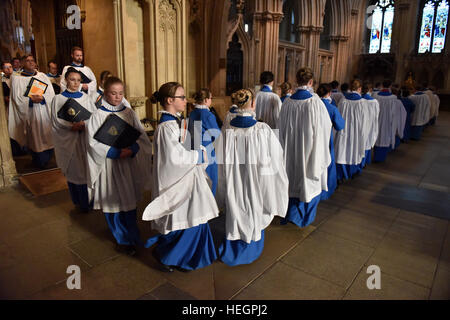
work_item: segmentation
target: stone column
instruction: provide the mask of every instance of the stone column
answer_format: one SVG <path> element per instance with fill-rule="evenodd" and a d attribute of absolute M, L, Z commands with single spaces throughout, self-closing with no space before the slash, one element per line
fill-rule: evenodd
<path fill-rule="evenodd" d="M 255 61 L 259 61 L 255 66 L 256 77 L 259 78 L 259 74 L 264 71 L 269 71 L 273 72 L 276 78 L 278 77 L 278 56 L 279 34 L 279 26 L 283 16 L 281 0 L 272 1 L 266 0 L 257 0 L 255 5 L 254 20 L 255 26 L 254 26 L 256 42 L 256 57 Z M 279 79 L 274 79 L 277 84 Z"/>
<path fill-rule="evenodd" d="M 14 159 L 13 161 L 10 141 L 7 124 L 5 102 L 4 104 L 3 88 L 4 87 L 0 86 L 0 166 L 0 188 L 11 186 L 16 183 L 15 178 L 17 175 Z"/>

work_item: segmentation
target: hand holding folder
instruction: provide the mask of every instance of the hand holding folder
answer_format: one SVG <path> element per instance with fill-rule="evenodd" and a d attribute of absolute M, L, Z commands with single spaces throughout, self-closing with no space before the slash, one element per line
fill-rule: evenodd
<path fill-rule="evenodd" d="M 26 97 L 32 98 L 32 96 L 43 96 L 47 90 L 48 84 L 34 77 L 33 76 L 30 80 L 29 84 L 28 84 L 25 92 L 24 95 Z"/>
<path fill-rule="evenodd" d="M 78 103 L 75 99 L 69 98 L 66 102 L 57 113 L 58 118 L 62 119 L 69 122 L 74 123 L 84 121 L 90 118 L 91 114 L 91 112 L 90 112 Z"/>
<path fill-rule="evenodd" d="M 118 149 L 122 149 L 131 147 L 137 140 L 140 136 L 141 132 L 116 115 L 112 113 L 105 121 L 95 134 L 93 138 L 100 142 L 109 146 L 114 147 Z"/>

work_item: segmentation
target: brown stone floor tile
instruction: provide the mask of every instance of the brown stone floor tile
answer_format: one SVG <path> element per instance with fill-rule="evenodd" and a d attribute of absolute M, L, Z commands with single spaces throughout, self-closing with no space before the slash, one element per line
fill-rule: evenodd
<path fill-rule="evenodd" d="M 302 241 L 314 230 L 313 226 L 306 227 L 301 229 L 291 224 L 284 226 L 273 224 L 266 230 L 265 237 L 265 245 L 263 253 L 256 261 L 249 265 L 244 265 L 232 267 L 228 266 L 221 262 L 214 264 L 214 271 L 216 299 L 224 300 L 229 299 L 241 289 L 257 277 L 273 264 L 284 254 L 296 244 Z"/>
<path fill-rule="evenodd" d="M 361 268 L 366 262 L 373 252 L 372 248 L 323 232 L 318 229 L 282 259 L 284 263 L 331 282 L 344 288 L 348 287 L 359 272 Z"/>
<path fill-rule="evenodd" d="M 168 282 L 167 282 L 163 284 L 156 288 L 147 295 L 145 296 L 150 296 L 155 298 L 157 300 L 197 300 L 197 299 L 189 294 L 179 289 L 170 283 Z M 138 300 L 143 300 L 147 298 L 142 297 Z"/>
<path fill-rule="evenodd" d="M 376 289 L 370 290 L 367 286 L 367 280 L 372 275 L 367 273 L 367 268 L 363 268 L 353 284 L 347 292 L 344 298 L 346 300 L 423 300 L 427 300 L 430 292 L 429 289 L 407 281 L 402 280 L 384 273 L 381 273 L 381 289 Z"/>
<path fill-rule="evenodd" d="M 277 262 L 274 266 L 237 295 L 235 299 L 240 300 L 300 300 L 304 299 L 311 300 L 327 300 L 340 299 L 345 292 L 344 289 L 334 284 L 311 275 L 285 264 L 281 262 Z"/>
<path fill-rule="evenodd" d="M 126 256 L 121 256 L 95 267 L 88 271 L 81 274 L 81 290 L 68 290 L 65 283 L 61 283 L 38 292 L 29 298 L 34 299 L 41 299 L 45 300 L 52 299 L 77 299 L 88 300 L 92 299 L 109 300 L 122 300 L 137 299 L 148 293 L 166 281 L 162 276 L 137 259 Z"/>
<path fill-rule="evenodd" d="M 435 300 L 450 300 L 450 268 L 445 267 L 441 264 L 439 264 L 431 291 L 430 299 Z"/>
<path fill-rule="evenodd" d="M 115 249 L 116 245 L 115 242 L 95 237 L 92 237 L 69 245 L 70 249 L 91 266 L 95 266 L 100 264 L 106 261 L 116 257 L 121 254 Z"/>
<path fill-rule="evenodd" d="M 345 209 L 341 209 L 338 213 L 323 223 L 319 228 L 320 231 L 328 233 L 374 248 L 379 244 L 384 237 L 387 231 L 390 227 L 394 219 L 392 216 L 390 219 L 360 213 L 355 211 Z"/>
<path fill-rule="evenodd" d="M 30 295 L 41 290 L 46 287 L 57 284 L 59 282 L 64 281 L 69 276 L 66 272 L 69 265 L 76 265 L 80 267 L 82 274 L 87 271 L 89 267 L 77 256 L 66 248 L 59 248 L 42 258 L 19 263 L 13 263 L 10 267 L 0 269 L 0 298 L 5 299 L 25 299 Z"/>
<path fill-rule="evenodd" d="M 393 239 L 386 236 L 369 261 L 367 265 L 378 265 L 382 272 L 403 280 L 409 281 L 424 287 L 431 288 L 439 259 L 440 247 L 425 244 L 415 241 L 397 239 Z"/>

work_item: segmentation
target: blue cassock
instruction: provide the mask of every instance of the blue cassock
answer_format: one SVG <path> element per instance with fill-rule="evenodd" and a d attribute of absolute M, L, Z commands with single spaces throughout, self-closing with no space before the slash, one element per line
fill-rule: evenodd
<path fill-rule="evenodd" d="M 406 142 L 410 139 L 411 133 L 411 115 L 415 110 L 415 106 L 413 102 L 408 98 L 400 98 L 407 113 L 406 123 L 405 126 L 403 138 Z"/>
<path fill-rule="evenodd" d="M 336 189 L 337 185 L 337 175 L 336 168 L 334 147 L 333 136 L 333 131 L 330 138 L 330 145 L 331 163 L 328 169 L 328 179 L 327 183 L 328 187 L 328 191 L 322 191 L 321 200 L 325 200 L 329 199 Z M 345 122 L 336 106 L 332 104 L 326 99 L 322 99 L 326 107 L 333 125 L 333 128 L 337 131 L 343 130 L 345 127 Z"/>
<path fill-rule="evenodd" d="M 191 136 L 191 150 L 199 150 L 199 147 L 194 140 L 196 139 L 195 132 L 195 122 L 200 123 L 201 132 L 197 132 L 197 139 L 201 138 L 201 144 L 207 149 L 208 153 L 208 158 L 209 164 L 206 170 L 208 175 L 212 181 L 212 191 L 214 195 L 216 194 L 218 175 L 218 169 L 217 164 L 215 161 L 215 152 L 213 144 L 214 140 L 218 137 L 213 134 L 219 134 L 220 130 L 215 117 L 213 113 L 207 109 L 202 109 L 196 108 L 189 114 L 189 124 L 188 129 Z M 213 129 L 209 132 L 207 131 Z"/>
<path fill-rule="evenodd" d="M 303 202 L 298 198 L 289 198 L 288 210 L 285 218 L 281 220 L 281 224 L 284 225 L 290 222 L 300 227 L 305 227 L 311 224 L 315 220 L 318 205 L 321 199 L 321 193 L 308 203 Z M 297 100 L 306 100 L 312 97 L 311 93 L 307 90 L 299 89 L 296 93 L 291 96 L 290 99 Z"/>
<path fill-rule="evenodd" d="M 388 154 L 390 152 L 394 149 L 391 148 L 391 146 L 385 147 L 381 147 L 375 146 L 374 149 L 374 162 L 383 162 L 385 161 Z M 378 94 L 378 95 L 383 96 L 391 96 L 392 94 L 391 92 L 387 91 L 380 91 Z M 396 138 L 396 147 L 397 145 L 397 136 Z"/>
<path fill-rule="evenodd" d="M 347 180 L 354 176 L 356 174 L 361 172 L 364 161 L 364 158 L 360 164 L 353 165 L 343 164 L 337 164 L 336 166 L 337 174 L 337 178 L 339 181 L 343 180 Z M 347 92 L 348 93 L 344 93 L 346 99 L 354 101 L 361 100 L 362 98 L 359 94 L 355 93 L 351 93 Z"/>
<path fill-rule="evenodd" d="M 147 249 L 156 243 L 155 254 L 161 263 L 167 266 L 175 266 L 187 270 L 193 270 L 208 266 L 216 260 L 217 256 L 209 224 L 206 223 L 201 225 L 183 230 L 173 231 L 165 235 L 159 235 L 152 237 L 146 241 L 145 246 Z M 174 120 L 180 121 L 177 118 L 169 114 L 163 113 L 159 123 Z"/>
<path fill-rule="evenodd" d="M 264 230 L 262 230 L 261 239 L 258 241 L 251 241 L 250 243 L 240 240 L 225 240 L 219 248 L 219 253 L 221 261 L 230 266 L 234 266 L 252 263 L 254 261 L 261 255 L 264 247 Z M 258 122 L 251 116 L 237 116 L 231 120 L 230 125 L 237 128 L 248 128 L 253 126 Z"/>

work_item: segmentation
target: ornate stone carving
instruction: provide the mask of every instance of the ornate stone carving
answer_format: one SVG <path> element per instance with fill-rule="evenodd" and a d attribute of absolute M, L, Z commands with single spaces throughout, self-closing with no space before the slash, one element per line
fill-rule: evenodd
<path fill-rule="evenodd" d="M 159 15 L 160 29 L 163 33 L 164 32 L 168 30 L 175 32 L 176 27 L 176 10 L 174 6 L 171 2 L 170 0 L 161 0 L 159 4 Z"/>

